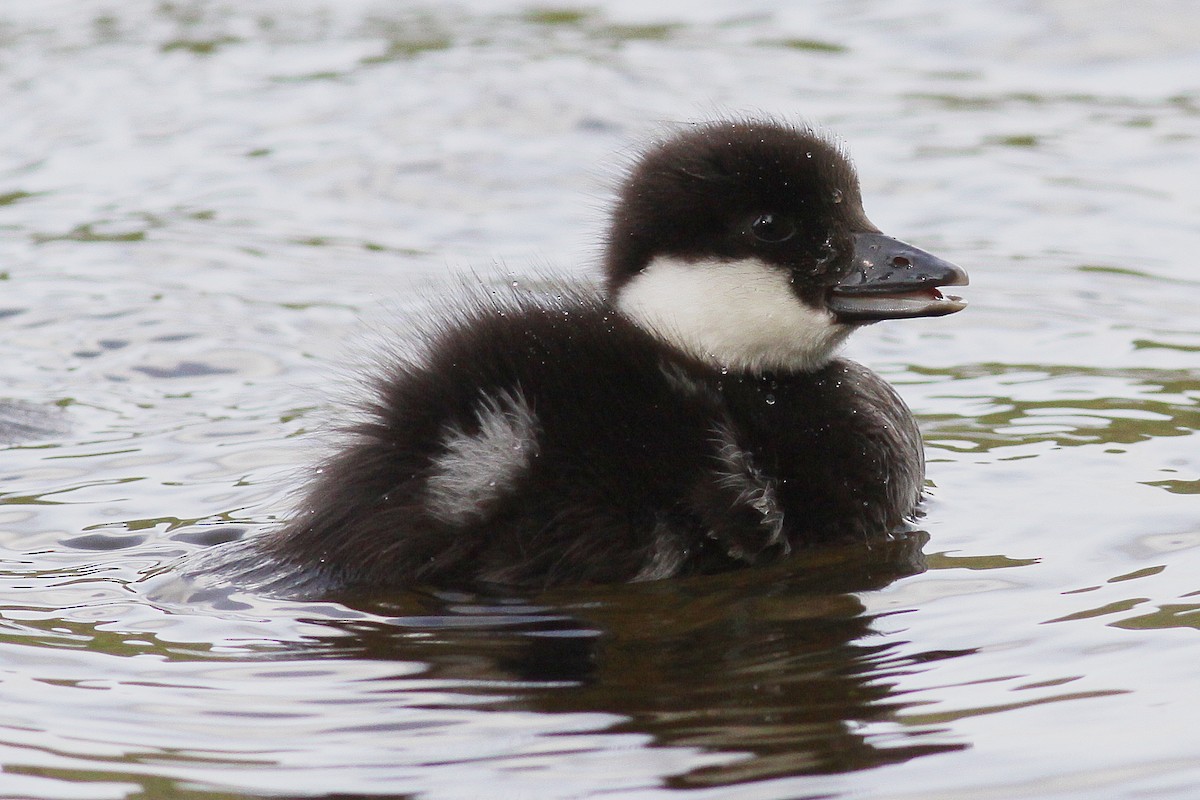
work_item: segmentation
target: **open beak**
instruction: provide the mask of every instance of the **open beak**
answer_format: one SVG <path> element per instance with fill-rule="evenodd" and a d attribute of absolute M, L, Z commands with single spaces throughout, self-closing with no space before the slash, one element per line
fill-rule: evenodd
<path fill-rule="evenodd" d="M 844 322 L 863 323 L 884 320 L 947 315 L 959 311 L 968 304 L 961 297 L 941 294 L 939 287 L 968 285 L 967 273 L 960 267 L 901 241 L 881 234 L 863 232 L 854 235 L 852 266 L 847 275 L 830 290 L 828 307 Z"/>

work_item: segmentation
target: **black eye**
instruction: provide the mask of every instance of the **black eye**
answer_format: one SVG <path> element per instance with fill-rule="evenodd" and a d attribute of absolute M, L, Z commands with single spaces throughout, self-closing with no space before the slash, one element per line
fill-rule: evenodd
<path fill-rule="evenodd" d="M 756 238 L 763 242 L 772 243 L 782 242 L 792 237 L 796 232 L 795 222 L 789 217 L 773 213 L 765 213 L 758 216 L 751 224 L 751 231 Z"/>

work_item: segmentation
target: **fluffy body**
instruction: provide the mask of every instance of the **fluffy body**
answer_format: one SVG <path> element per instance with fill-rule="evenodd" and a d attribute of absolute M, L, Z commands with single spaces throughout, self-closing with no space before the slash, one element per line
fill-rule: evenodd
<path fill-rule="evenodd" d="M 319 470 L 296 517 L 285 527 L 226 552 L 245 584 L 295 596 L 385 590 L 417 585 L 542 587 L 568 584 L 651 580 L 725 570 L 784 556 L 804 546 L 884 535 L 912 515 L 921 495 L 924 464 L 920 435 L 908 408 L 887 384 L 861 365 L 834 357 L 836 348 L 857 326 L 884 319 L 953 313 L 965 304 L 936 290 L 967 281 L 962 269 L 879 232 L 863 213 L 855 172 L 840 149 L 809 130 L 768 122 L 731 122 L 697 126 L 648 148 L 619 191 L 606 243 L 604 290 L 499 297 L 481 288 L 424 332 L 422 353 L 382 364 L 364 421 L 354 427 L 345 446 Z"/>
<path fill-rule="evenodd" d="M 834 359 L 818 370 L 788 374 L 727 374 L 663 342 L 596 297 L 561 291 L 558 299 L 532 298 L 497 303 L 489 296 L 476 298 L 432 335 L 425 357 L 393 364 L 381 378 L 371 418 L 351 431 L 352 441 L 323 470 L 294 523 L 266 539 L 266 550 L 284 576 L 306 573 L 306 582 L 332 591 L 405 584 L 543 586 L 652 579 L 722 570 L 780 556 L 808 544 L 863 538 L 898 526 L 919 500 L 924 465 L 919 434 L 905 406 L 886 383 L 857 363 Z"/>

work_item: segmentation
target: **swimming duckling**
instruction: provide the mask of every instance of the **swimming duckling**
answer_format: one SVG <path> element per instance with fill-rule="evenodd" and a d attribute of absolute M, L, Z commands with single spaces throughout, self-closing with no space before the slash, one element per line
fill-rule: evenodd
<path fill-rule="evenodd" d="M 429 330 L 422 354 L 383 367 L 366 421 L 353 428 L 351 441 L 321 468 L 294 520 L 256 544 L 284 580 L 330 591 L 495 584 L 524 587 L 651 580 L 731 569 L 774 559 L 809 545 L 885 535 L 913 514 L 921 498 L 924 464 L 921 437 L 910 411 L 889 385 L 865 367 L 834 355 L 850 332 L 878 320 L 950 315 L 966 305 L 938 288 L 968 283 L 963 269 L 879 232 L 864 215 L 855 170 L 840 148 L 811 130 L 768 121 L 721 121 L 693 126 L 647 149 L 620 189 L 607 238 L 604 292 L 566 289 L 504 298 L 483 291 Z"/>

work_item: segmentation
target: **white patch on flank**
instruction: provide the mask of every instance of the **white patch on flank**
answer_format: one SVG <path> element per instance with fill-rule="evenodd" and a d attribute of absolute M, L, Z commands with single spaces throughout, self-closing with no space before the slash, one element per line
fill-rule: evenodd
<path fill-rule="evenodd" d="M 448 427 L 443 445 L 444 451 L 433 459 L 427 485 L 427 496 L 430 512 L 439 519 L 450 524 L 461 524 L 482 517 L 490 503 L 512 489 L 538 453 L 538 423 L 533 411 L 519 390 L 483 397 L 476 410 L 479 430 L 469 434 L 457 426 Z"/>
<path fill-rule="evenodd" d="M 769 532 L 765 546 L 770 546 L 783 542 L 785 553 L 789 549 L 786 541 L 782 538 L 784 514 L 777 501 L 774 482 L 764 475 L 754 463 L 752 455 L 739 444 L 733 431 L 724 424 L 718 424 L 714 429 L 713 441 L 717 448 L 717 456 L 722 465 L 718 472 L 718 486 L 738 492 L 734 503 L 740 505 L 746 505 L 758 512 L 761 518 L 759 523 Z M 746 554 L 730 554 L 735 557 L 742 557 Z"/>
<path fill-rule="evenodd" d="M 660 256 L 619 290 L 617 306 L 629 318 L 673 345 L 708 362 L 740 371 L 812 371 L 827 363 L 854 326 L 838 323 L 830 310 L 808 307 L 793 292 L 786 272 L 756 259 L 725 261 L 710 259 L 691 262 Z"/>

